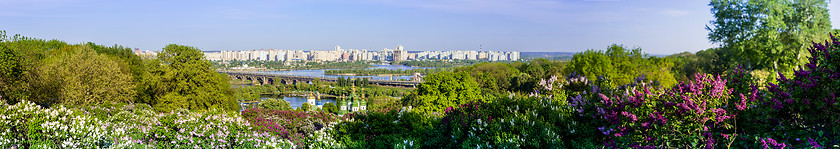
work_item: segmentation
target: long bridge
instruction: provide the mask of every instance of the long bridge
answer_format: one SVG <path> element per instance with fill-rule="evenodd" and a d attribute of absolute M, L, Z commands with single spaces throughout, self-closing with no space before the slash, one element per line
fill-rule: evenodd
<path fill-rule="evenodd" d="M 219 73 L 223 73 L 228 75 L 232 79 L 236 79 L 244 81 L 251 81 L 254 85 L 271 84 L 275 84 L 279 83 L 281 84 L 292 85 L 298 83 L 309 83 L 317 78 L 321 80 L 321 81 L 336 82 L 338 78 L 321 77 L 299 76 L 292 75 L 270 74 L 266 73 L 244 72 L 219 71 Z M 369 83 L 373 85 L 385 86 L 398 87 L 407 87 L 414 88 L 422 82 L 418 81 L 404 81 L 382 80 L 368 80 Z"/>

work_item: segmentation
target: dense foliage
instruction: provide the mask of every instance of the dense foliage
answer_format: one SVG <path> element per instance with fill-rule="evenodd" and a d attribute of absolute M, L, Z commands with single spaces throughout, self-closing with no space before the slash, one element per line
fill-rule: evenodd
<path fill-rule="evenodd" d="M 654 83 L 670 86 L 674 85 L 676 81 L 670 71 L 672 64 L 668 59 L 648 56 L 642 53 L 640 48 L 628 49 L 620 45 L 611 45 L 604 51 L 589 50 L 575 54 L 565 69 L 565 73 L 576 73 L 591 78 L 596 78 L 600 76 L 609 78 L 613 81 L 611 85 L 615 86 L 625 84 L 631 83 L 633 79 L 639 76 L 644 76 L 648 79 L 658 81 Z"/>
<path fill-rule="evenodd" d="M 126 64 L 115 57 L 111 57 L 104 54 L 95 53 L 90 45 L 82 45 L 78 46 L 65 46 L 57 50 L 51 51 L 52 56 L 44 59 L 42 65 L 35 69 L 34 75 L 37 76 L 38 81 L 30 81 L 40 89 L 39 95 L 47 98 L 35 101 L 42 103 L 62 103 L 72 105 L 96 105 L 109 102 L 121 102 L 125 103 L 134 101 L 136 95 L 135 86 L 132 77 Z"/>
<path fill-rule="evenodd" d="M 129 49 L 118 46 L 105 47 L 89 43 L 72 45 L 56 40 L 49 41 L 23 37 L 19 35 L 8 37 L 3 30 L 0 34 L 0 72 L 0 94 L 2 99 L 12 103 L 16 103 L 22 100 L 30 100 L 42 105 L 47 105 L 65 102 L 69 104 L 93 104 L 112 101 L 126 102 L 135 101 L 137 89 L 136 85 L 140 80 L 144 67 L 138 56 L 131 53 Z"/>
<path fill-rule="evenodd" d="M 519 70 L 514 68 L 511 64 L 499 63 L 482 63 L 474 65 L 456 68 L 455 72 L 462 72 L 469 73 L 472 77 L 478 84 L 481 89 L 481 92 L 487 94 L 499 95 L 506 94 L 504 91 L 510 90 L 513 86 L 510 77 L 515 74 L 519 74 Z"/>
<path fill-rule="evenodd" d="M 805 49 L 809 47 L 811 42 L 818 42 L 826 39 L 831 27 L 827 5 L 828 1 L 820 0 L 798 0 L 794 1 L 786 0 L 712 0 L 709 5 L 715 18 L 706 29 L 710 31 L 709 36 L 710 41 L 722 44 L 721 49 L 733 56 L 729 60 L 743 64 L 748 70 L 759 69 L 771 69 L 776 72 L 789 70 L 799 65 L 806 56 Z"/>
<path fill-rule="evenodd" d="M 265 132 L 278 137 L 289 140 L 294 143 L 295 146 L 302 146 L 315 147 L 324 145 L 331 146 L 339 145 L 333 141 L 326 141 L 321 139 L 331 140 L 331 136 L 322 136 L 331 134 L 332 128 L 340 118 L 335 115 L 322 112 L 288 111 L 290 110 L 272 110 L 255 108 L 253 109 L 249 109 L 242 112 L 242 117 L 248 120 L 251 126 L 252 126 L 260 132 Z M 329 132 L 329 134 L 325 134 L 325 132 Z"/>
<path fill-rule="evenodd" d="M 228 113 L 216 110 L 211 110 L 207 112 L 190 112 L 184 109 L 173 110 L 166 114 L 158 114 L 145 104 L 107 104 L 100 106 L 88 106 L 76 108 L 61 106 L 54 106 L 50 108 L 45 108 L 28 101 L 23 101 L 14 105 L 0 104 L 0 147 L 5 148 L 291 148 L 296 146 L 290 141 L 264 131 L 259 131 L 264 129 L 245 120 L 236 113 Z"/>
<path fill-rule="evenodd" d="M 839 147 L 836 123 L 838 101 L 834 97 L 838 92 L 836 77 L 840 75 L 836 70 L 840 48 L 840 42 L 835 40 L 809 48 L 813 56 L 803 69 L 796 71 L 793 78 L 787 78 L 781 73 L 777 83 L 759 83 L 748 70 L 740 68 L 728 70 L 722 75 L 713 75 L 697 73 L 672 86 L 662 85 L 657 78 L 646 78 L 643 73 L 631 79 L 629 83 L 617 85 L 609 75 L 599 74 L 597 79 L 589 79 L 576 73 L 570 73 L 564 79 L 554 76 L 539 80 L 528 97 L 514 96 L 488 98 L 483 93 L 479 99 L 463 100 L 460 104 L 442 103 L 417 103 L 418 95 L 430 95 L 427 90 L 440 91 L 455 88 L 461 84 L 447 85 L 446 81 L 467 80 L 457 77 L 473 71 L 483 72 L 476 67 L 488 67 L 479 65 L 455 69 L 460 73 L 439 73 L 434 75 L 438 80 L 422 84 L 415 94 L 404 99 L 406 107 L 388 111 L 371 111 L 364 114 L 350 115 L 358 121 L 339 123 L 340 131 L 335 136 L 344 147 L 359 148 L 484 148 L 492 147 L 511 148 L 598 148 L 602 147 L 661 148 L 783 148 L 827 148 Z M 496 63 L 494 68 L 510 68 Z M 442 110 L 442 113 L 432 114 L 434 110 Z M 434 86 L 423 91 L 425 85 Z M 406 132 L 398 134 L 393 131 Z M 437 99 L 448 99 L 444 96 Z"/>
<path fill-rule="evenodd" d="M 424 77 L 425 82 L 418 86 L 418 88 L 414 97 L 408 97 L 404 102 L 415 107 L 415 110 L 426 115 L 442 115 L 444 107 L 454 106 L 467 103 L 469 101 L 481 99 L 480 91 L 477 84 L 470 75 L 465 72 L 456 73 L 450 72 L 441 72 Z"/>
<path fill-rule="evenodd" d="M 12 104 L 25 100 L 31 101 L 43 106 L 50 106 L 54 104 L 79 105 L 93 105 L 111 102 L 131 103 L 132 102 L 148 104 L 161 113 L 179 108 L 194 110 L 206 110 L 212 108 L 232 110 L 238 109 L 238 104 L 231 98 L 232 93 L 226 77 L 215 72 L 199 50 L 191 47 L 172 45 L 165 47 L 157 59 L 144 60 L 133 53 L 131 49 L 119 46 L 105 47 L 91 43 L 79 44 L 69 44 L 56 40 L 48 41 L 17 36 L 8 38 L 3 31 L 0 35 L 0 53 L 3 60 L 0 64 L 3 77 L 0 81 L 0 98 Z"/>
<path fill-rule="evenodd" d="M 151 60 L 147 63 L 149 76 L 144 81 L 142 85 L 146 91 L 142 93 L 140 103 L 146 103 L 152 106 L 156 110 L 161 112 L 181 108 L 193 110 L 199 110 L 211 108 L 217 108 L 231 110 L 235 110 L 239 108 L 237 102 L 232 97 L 233 93 L 228 82 L 228 78 L 222 74 L 215 72 L 210 63 L 204 59 L 203 53 L 198 49 L 191 47 L 171 44 L 165 47 L 162 52 L 158 54 L 158 59 Z"/>
<path fill-rule="evenodd" d="M 698 73 L 713 74 L 723 74 L 729 69 L 731 64 L 727 61 L 724 61 L 724 59 L 732 59 L 728 57 L 733 55 L 728 55 L 718 48 L 709 48 L 711 49 L 702 50 L 695 53 L 687 52 L 680 53 L 671 55 L 666 57 L 673 63 L 673 67 L 671 67 L 671 72 L 676 80 L 686 82 L 690 80 L 693 75 Z"/>
<path fill-rule="evenodd" d="M 840 38 L 807 46 L 810 41 L 821 41 L 828 25 L 825 1 L 813 0 L 792 1 L 772 0 L 751 0 L 747 1 L 713 0 L 710 4 L 716 19 L 712 23 L 710 39 L 723 45 L 695 53 L 682 53 L 663 58 L 647 56 L 640 48 L 628 49 L 619 45 L 611 45 L 605 51 L 589 50 L 576 54 L 567 62 L 538 59 L 529 62 L 483 63 L 476 61 L 405 61 L 404 65 L 444 67 L 471 65 L 429 74 L 416 89 L 369 86 L 367 80 L 340 78 L 337 83 L 321 82 L 237 87 L 232 90 L 227 78 L 215 72 L 212 65 L 230 67 L 244 64 L 275 69 L 321 67 L 355 67 L 369 64 L 362 62 L 347 63 L 259 62 L 241 62 L 210 64 L 196 48 L 169 44 L 156 59 L 142 60 L 122 46 L 104 47 L 90 43 L 73 45 L 54 40 L 47 41 L 16 36 L 11 38 L 0 32 L 0 140 L 0 148 L 417 148 L 834 148 L 840 148 L 840 99 Z M 237 101 L 254 101 L 264 94 L 299 94 L 311 91 L 342 96 L 354 93 L 367 101 L 368 109 L 340 115 L 337 104 L 329 103 L 320 110 L 307 102 L 295 111 L 283 100 L 270 99 L 236 114 Z"/>
<path fill-rule="evenodd" d="M 262 100 L 258 105 L 258 108 L 270 110 L 292 110 L 292 108 L 289 102 L 282 99 L 269 98 L 269 99 Z"/>
<path fill-rule="evenodd" d="M 367 78 L 357 78 L 353 79 L 349 78 L 339 77 L 336 82 L 335 85 L 337 85 L 339 87 L 360 86 L 358 87 L 368 87 L 370 86 L 369 79 Z"/>
<path fill-rule="evenodd" d="M 811 56 L 803 68 L 795 71 L 793 78 L 788 78 L 783 74 L 779 73 L 778 84 L 767 83 L 766 90 L 760 90 L 754 87 L 745 92 L 743 98 L 752 104 L 756 105 L 755 109 L 763 111 L 762 116 L 754 117 L 748 119 L 754 122 L 756 128 L 775 129 L 776 133 L 756 132 L 764 135 L 768 135 L 777 138 L 779 142 L 794 142 L 795 138 L 807 138 L 819 141 L 826 141 L 830 144 L 840 144 L 840 127 L 833 125 L 839 122 L 837 118 L 840 114 L 840 102 L 836 96 L 840 94 L 840 68 L 840 40 L 836 37 L 832 37 L 832 40 L 821 43 L 814 43 L 812 48 L 807 49 Z"/>

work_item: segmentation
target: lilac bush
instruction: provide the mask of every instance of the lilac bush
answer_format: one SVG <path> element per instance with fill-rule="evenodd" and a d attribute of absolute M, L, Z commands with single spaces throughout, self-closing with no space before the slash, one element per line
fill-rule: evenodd
<path fill-rule="evenodd" d="M 724 130 L 733 129 L 730 119 L 734 116 L 733 111 L 726 109 L 728 101 L 732 90 L 725 86 L 726 80 L 720 77 L 701 74 L 696 74 L 691 82 L 682 82 L 678 85 L 663 91 L 652 91 L 650 87 L 643 83 L 636 90 L 628 88 L 626 94 L 609 96 L 599 93 L 599 107 L 598 116 L 607 121 L 606 125 L 600 126 L 598 130 L 609 136 L 604 145 L 611 146 L 630 146 L 642 148 L 658 148 L 667 147 L 692 148 L 704 147 L 709 148 L 728 143 L 723 136 L 735 135 Z"/>
<path fill-rule="evenodd" d="M 339 122 L 339 117 L 330 113 L 320 112 L 312 112 L 285 110 L 276 110 L 256 108 L 253 108 L 242 111 L 242 117 L 248 121 L 258 132 L 266 132 L 284 139 L 290 140 L 298 146 L 304 146 L 317 142 L 312 142 L 317 138 L 315 133 L 331 126 Z"/>
<path fill-rule="evenodd" d="M 739 112 L 735 117 L 739 135 L 736 141 L 735 146 L 755 146 L 769 148 L 789 147 L 794 148 L 820 148 L 824 145 L 835 147 L 840 147 L 839 137 L 840 127 L 838 127 L 840 112 L 840 104 L 836 97 L 840 91 L 840 51 L 840 41 L 834 36 L 830 41 L 819 43 L 813 43 L 812 47 L 808 49 L 810 55 L 808 63 L 795 70 L 792 77 L 779 73 L 775 83 L 759 84 L 753 81 L 749 71 L 739 67 L 727 72 L 728 86 L 734 90 L 732 99 L 729 103 Z"/>
<path fill-rule="evenodd" d="M 777 112 L 773 112 L 777 118 L 784 119 L 783 123 L 786 125 L 802 125 L 820 127 L 825 127 L 824 124 L 835 124 L 840 122 L 837 116 L 840 116 L 840 105 L 837 98 L 840 93 L 840 60 L 840 42 L 836 37 L 832 36 L 832 40 L 821 43 L 814 43 L 812 47 L 808 49 L 811 56 L 808 63 L 804 65 L 805 67 L 795 71 L 793 78 L 788 78 L 779 72 L 778 84 L 769 83 L 767 88 L 773 98 L 762 103 L 765 105 L 773 107 Z"/>
<path fill-rule="evenodd" d="M 162 148 L 296 148 L 290 141 L 256 130 L 246 121 L 237 114 L 213 110 L 204 112 L 175 111 L 160 114 L 153 112 L 149 106 L 144 104 L 130 104 L 105 107 L 96 107 L 76 108 L 57 105 L 49 108 L 45 108 L 28 101 L 23 101 L 13 105 L 2 103 L 0 107 L 0 148 L 7 148 Z M 101 118 L 97 115 L 106 115 Z"/>

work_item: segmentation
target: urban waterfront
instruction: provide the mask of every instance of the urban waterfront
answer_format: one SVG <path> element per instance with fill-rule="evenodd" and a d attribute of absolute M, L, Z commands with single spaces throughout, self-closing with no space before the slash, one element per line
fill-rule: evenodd
<path fill-rule="evenodd" d="M 257 73 L 276 74 L 286 75 L 303 76 L 315 77 L 334 78 L 344 77 L 345 78 L 367 78 L 371 80 L 399 80 L 401 79 L 406 80 L 410 80 L 412 76 L 410 75 L 394 75 L 391 77 L 393 75 L 374 75 L 356 76 L 334 75 L 327 75 L 323 72 L 326 70 L 336 70 L 334 69 L 303 69 L 301 70 L 295 70 L 273 71 L 256 71 Z M 403 65 L 372 65 L 375 67 L 365 68 L 368 69 L 377 69 L 400 70 L 405 70 L 423 68 L 435 68 L 433 67 L 411 67 Z"/>
<path fill-rule="evenodd" d="M 300 76 L 318 77 L 339 78 L 337 77 L 353 78 L 367 78 L 373 80 L 387 80 L 392 79 L 397 80 L 401 79 L 408 80 L 413 76 L 407 75 L 395 75 L 393 78 L 388 75 L 381 75 L 355 76 L 333 75 L 325 75 L 324 70 L 334 70 L 332 69 L 301 69 L 299 70 L 269 71 L 253 71 L 259 73 L 276 74 Z M 290 104 L 292 108 L 297 108 L 307 101 L 307 97 L 302 97 L 279 95 L 261 95 L 259 100 L 263 100 L 271 98 L 278 99 L 282 99 L 286 101 Z M 436 68 L 434 67 L 413 67 L 402 65 L 372 65 L 375 67 L 365 68 L 368 69 L 376 69 L 399 70 L 405 70 L 423 68 Z M 334 103 L 336 99 L 330 98 L 323 98 L 319 101 L 321 105 L 332 102 Z M 245 86 L 253 86 L 253 84 L 231 84 L 231 88 L 237 88 Z M 259 102 L 254 102 L 253 104 L 259 104 Z"/>

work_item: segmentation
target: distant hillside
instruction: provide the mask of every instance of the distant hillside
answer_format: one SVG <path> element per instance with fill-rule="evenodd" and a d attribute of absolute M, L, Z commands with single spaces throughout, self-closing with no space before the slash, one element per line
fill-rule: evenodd
<path fill-rule="evenodd" d="M 520 52 L 520 58 L 524 60 L 529 60 L 533 59 L 544 58 L 552 60 L 571 60 L 572 56 L 576 53 L 570 52 Z"/>

